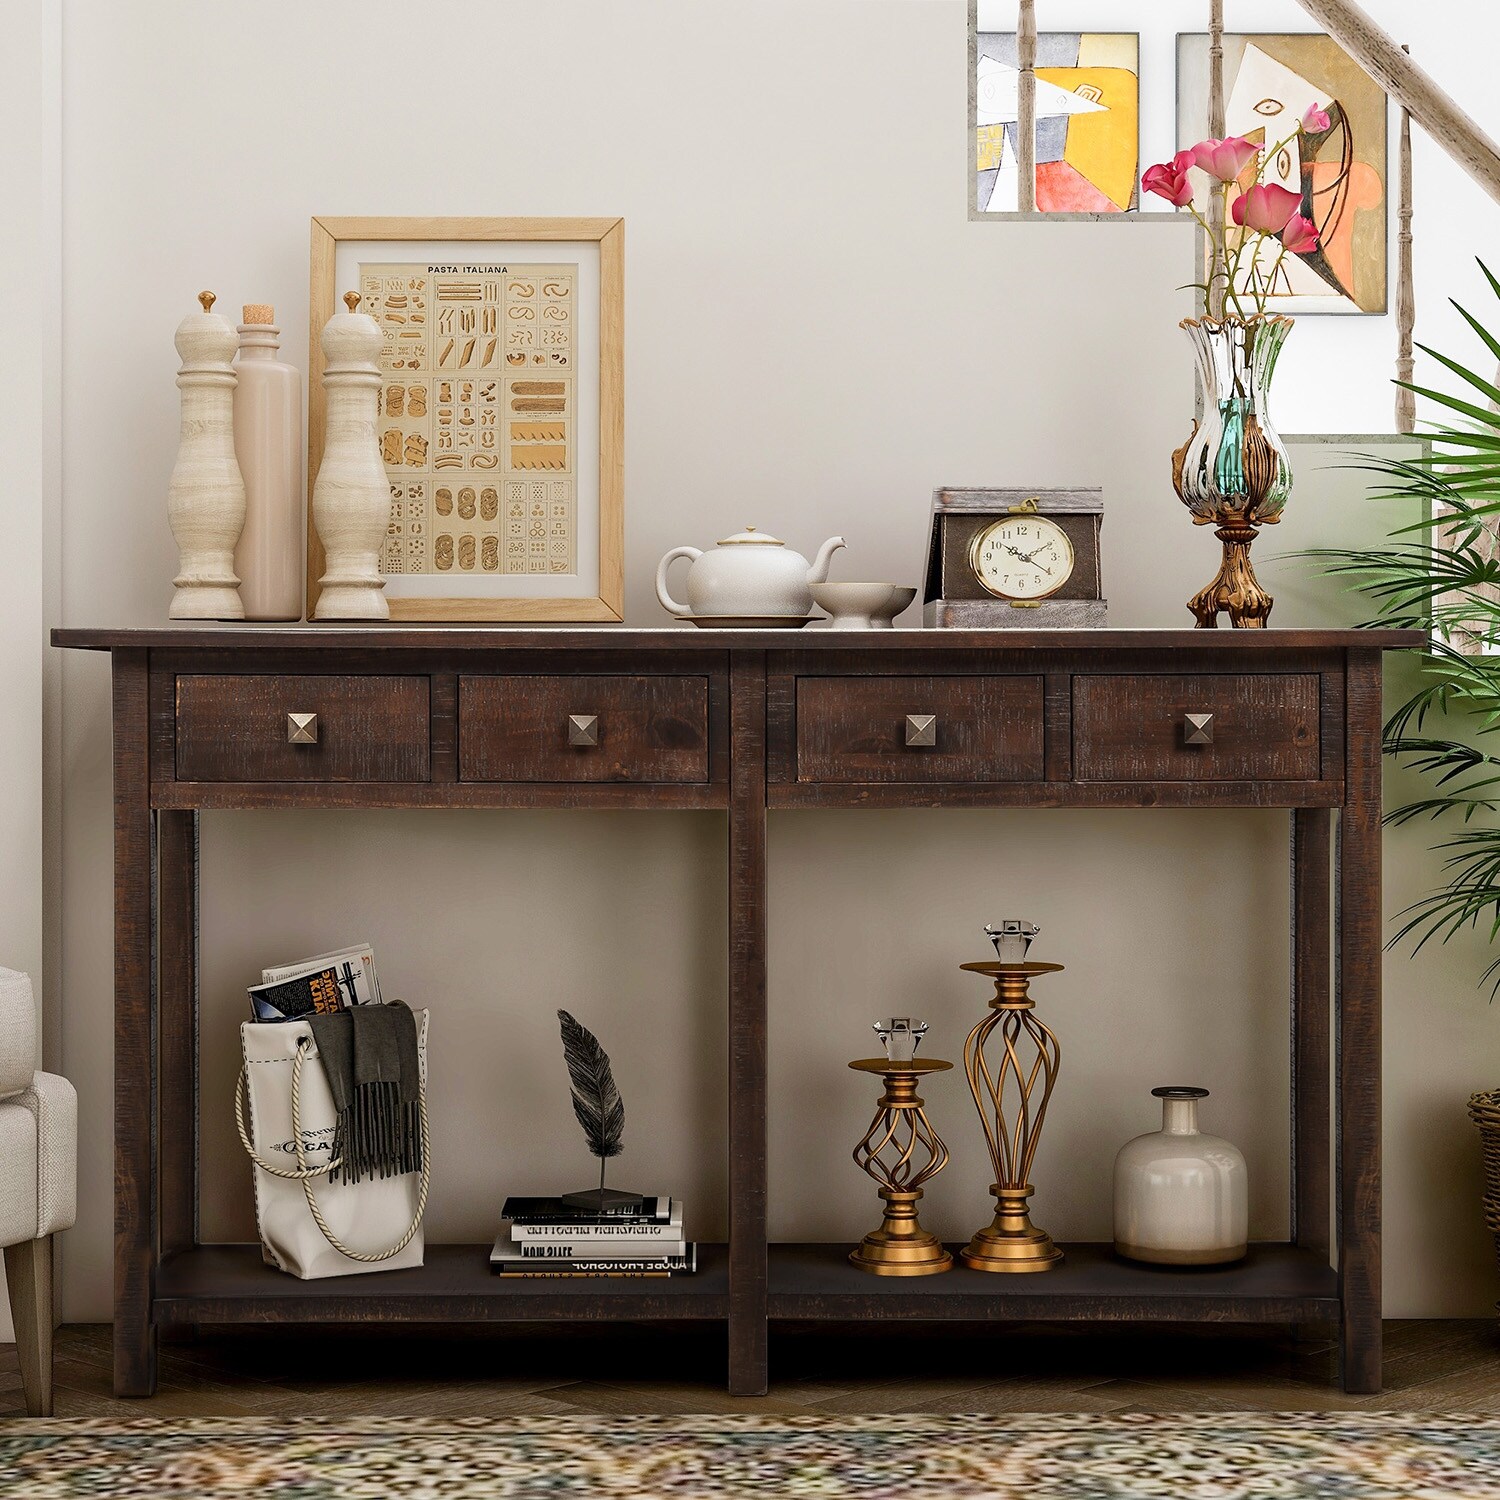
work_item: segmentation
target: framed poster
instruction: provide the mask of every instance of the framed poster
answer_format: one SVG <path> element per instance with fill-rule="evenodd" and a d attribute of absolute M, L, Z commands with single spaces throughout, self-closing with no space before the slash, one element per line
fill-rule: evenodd
<path fill-rule="evenodd" d="M 1317 248 L 1276 259 L 1276 289 L 1267 310 L 1295 315 L 1323 314 L 1382 315 L 1388 311 L 1389 214 L 1388 191 L 1388 103 L 1386 94 L 1336 41 L 1324 34 L 1225 34 L 1223 41 L 1226 134 L 1244 136 L 1275 156 L 1264 164 L 1261 181 L 1283 187 L 1302 198 L 1301 211 L 1320 231 Z M 1182 33 L 1178 38 L 1177 122 L 1179 148 L 1208 136 L 1208 35 Z M 1314 104 L 1329 115 L 1328 130 L 1311 131 L 1299 126 L 1303 116 Z M 1255 268 L 1247 262 L 1241 274 L 1246 282 Z M 1204 208 L 1203 184 L 1199 182 L 1199 209 Z"/>
<path fill-rule="evenodd" d="M 321 330 L 345 291 L 356 291 L 383 334 L 377 429 L 391 494 L 391 520 L 381 563 L 392 619 L 412 621 L 619 621 L 623 614 L 623 219 L 366 218 L 312 219 L 308 428 L 310 496 L 321 457 L 325 426 Z M 309 507 L 307 613 L 313 615 L 325 562 Z"/>

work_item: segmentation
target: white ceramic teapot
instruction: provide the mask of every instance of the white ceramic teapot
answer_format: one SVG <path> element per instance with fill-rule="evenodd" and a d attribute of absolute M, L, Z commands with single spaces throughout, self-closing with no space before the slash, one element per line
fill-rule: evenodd
<path fill-rule="evenodd" d="M 813 610 L 809 585 L 826 581 L 832 554 L 847 544 L 837 535 L 824 542 L 812 563 L 778 539 L 749 528 L 723 540 L 706 552 L 690 546 L 677 547 L 661 558 L 656 577 L 657 596 L 663 607 L 677 617 L 805 617 Z M 692 560 L 686 580 L 686 604 L 674 599 L 666 586 L 669 566 L 681 556 Z"/>

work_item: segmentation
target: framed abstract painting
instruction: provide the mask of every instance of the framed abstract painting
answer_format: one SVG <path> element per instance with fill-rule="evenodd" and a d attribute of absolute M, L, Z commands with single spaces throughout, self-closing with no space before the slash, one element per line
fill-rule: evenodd
<path fill-rule="evenodd" d="M 1091 218 L 1122 215 L 1138 207 L 1139 123 L 1139 36 L 1133 33 L 1047 32 L 1038 35 L 1036 70 L 1036 202 L 1039 215 Z M 970 116 L 973 178 L 972 216 L 984 218 L 1018 212 L 1019 78 L 1016 37 L 1012 31 L 980 31 L 977 10 L 973 35 Z"/>
<path fill-rule="evenodd" d="M 1244 264 L 1240 277 L 1274 273 L 1277 287 L 1268 308 L 1288 314 L 1385 314 L 1388 302 L 1389 218 L 1388 189 L 1388 102 L 1385 93 L 1334 40 L 1322 34 L 1225 34 L 1223 54 L 1226 134 L 1253 140 L 1272 156 L 1260 178 L 1301 196 L 1301 212 L 1319 228 L 1319 245 L 1312 251 L 1284 256 L 1273 266 Z M 1178 36 L 1177 144 L 1183 148 L 1208 136 L 1208 38 L 1204 33 Z M 1302 116 L 1315 104 L 1330 117 L 1327 131 L 1301 129 Z M 1253 161 L 1247 171 L 1247 186 L 1259 164 Z"/>

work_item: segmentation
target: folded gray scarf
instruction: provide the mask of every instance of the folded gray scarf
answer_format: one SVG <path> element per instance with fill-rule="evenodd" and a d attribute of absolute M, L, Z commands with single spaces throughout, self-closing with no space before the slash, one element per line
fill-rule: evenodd
<path fill-rule="evenodd" d="M 364 1005 L 308 1018 L 328 1081 L 338 1118 L 332 1156 L 341 1163 L 329 1177 L 355 1183 L 367 1176 L 385 1177 L 419 1171 L 424 1147 L 418 1102 L 421 1084 L 415 1015 L 403 1001 L 381 1005 Z"/>

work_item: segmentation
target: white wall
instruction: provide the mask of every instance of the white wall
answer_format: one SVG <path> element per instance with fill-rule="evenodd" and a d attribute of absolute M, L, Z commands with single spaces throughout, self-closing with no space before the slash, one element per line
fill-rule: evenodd
<path fill-rule="evenodd" d="M 1181 220 L 1123 226 L 970 224 L 966 218 L 964 0 L 762 0 L 730 7 L 670 0 L 428 5 L 433 28 L 463 31 L 449 67 L 425 53 L 395 129 L 391 64 L 407 9 L 387 1 L 215 5 L 64 0 L 62 593 L 69 623 L 158 624 L 176 562 L 162 504 L 177 433 L 172 329 L 205 285 L 228 304 L 274 301 L 294 359 L 305 359 L 307 220 L 315 213 L 623 214 L 627 220 L 627 612 L 631 622 L 660 622 L 648 580 L 662 551 L 755 522 L 805 547 L 838 530 L 852 543 L 841 574 L 917 578 L 930 489 L 940 483 L 1105 484 L 1106 577 L 1116 624 L 1175 625 L 1216 561 L 1171 494 L 1167 465 L 1193 410 L 1187 351 L 1174 324 L 1189 310 L 1192 235 Z M 867 1186 L 846 1160 L 870 1105 L 843 1061 L 866 1048 L 874 1015 L 925 1009 L 950 1056 L 980 999 L 954 966 L 980 954 L 979 926 L 1004 908 L 1038 916 L 1049 955 L 1071 965 L 1049 999 L 1067 1058 L 1040 1172 L 1050 1229 L 1073 1237 L 1106 1232 L 1103 1178 L 1118 1141 L 1151 1123 L 1150 1085 L 1189 1073 L 1215 1089 L 1210 1118 L 1245 1146 L 1257 1175 L 1256 1228 L 1273 1234 L 1284 1224 L 1285 819 L 1264 813 L 901 813 L 778 815 L 772 834 L 773 1228 L 778 1235 L 858 1235 L 871 1214 Z M 483 1237 L 505 1191 L 547 1190 L 587 1169 L 564 1096 L 551 1015 L 559 1003 L 598 1023 L 625 1080 L 632 1129 L 620 1179 L 687 1197 L 695 1234 L 723 1229 L 722 820 L 714 815 L 213 814 L 204 818 L 205 1232 L 249 1233 L 248 1177 L 227 1120 L 243 987 L 262 963 L 372 935 L 393 990 L 433 1006 L 439 1157 L 431 1213 L 434 1238 Z M 1388 966 L 1389 1308 L 1395 1315 L 1481 1313 L 1494 1295 L 1463 1098 L 1495 1069 L 1495 1018 L 1469 987 L 1481 954 L 1476 948 Z M 110 867 L 107 663 L 71 660 L 64 695 L 63 1055 L 83 1098 L 80 1224 L 69 1240 L 63 1298 L 71 1320 L 108 1316 L 110 1248 Z M 1351 481 L 1316 450 L 1265 565 L 1285 625 L 1348 607 L 1270 555 L 1345 532 Z M 959 1234 L 984 1210 L 977 1137 L 955 1087 L 930 1093 L 958 1159 L 933 1198 L 933 1224 Z M 1392 844 L 1390 910 L 1432 875 L 1411 836 Z M 1218 885 L 1270 915 L 1222 936 Z M 1206 985 L 1204 934 L 1226 945 L 1223 988 Z M 1382 426 L 1385 397 L 1367 407 L 1330 414 Z M 1334 382 L 1364 380 L 1362 357 L 1333 366 Z"/>
<path fill-rule="evenodd" d="M 0 49 L 0 172 L 10 210 L 0 242 L 0 323 L 7 331 L 8 354 L 0 374 L 0 508 L 7 542 L 0 568 L 0 784 L 0 964 L 32 974 L 40 1006 L 49 974 L 44 926 L 44 763 L 55 740 L 55 714 L 44 713 L 44 680 L 51 689 L 45 701 L 58 705 L 59 661 L 44 645 L 43 628 L 56 604 L 57 523 L 60 515 L 49 480 L 55 448 L 55 393 L 51 383 L 57 329 L 58 10 L 41 4 L 8 18 L 6 47 Z M 59 1012 L 44 1011 L 43 1052 L 55 1067 Z M 8 1307 L 0 1306 L 0 1343 L 11 1337 Z"/>

